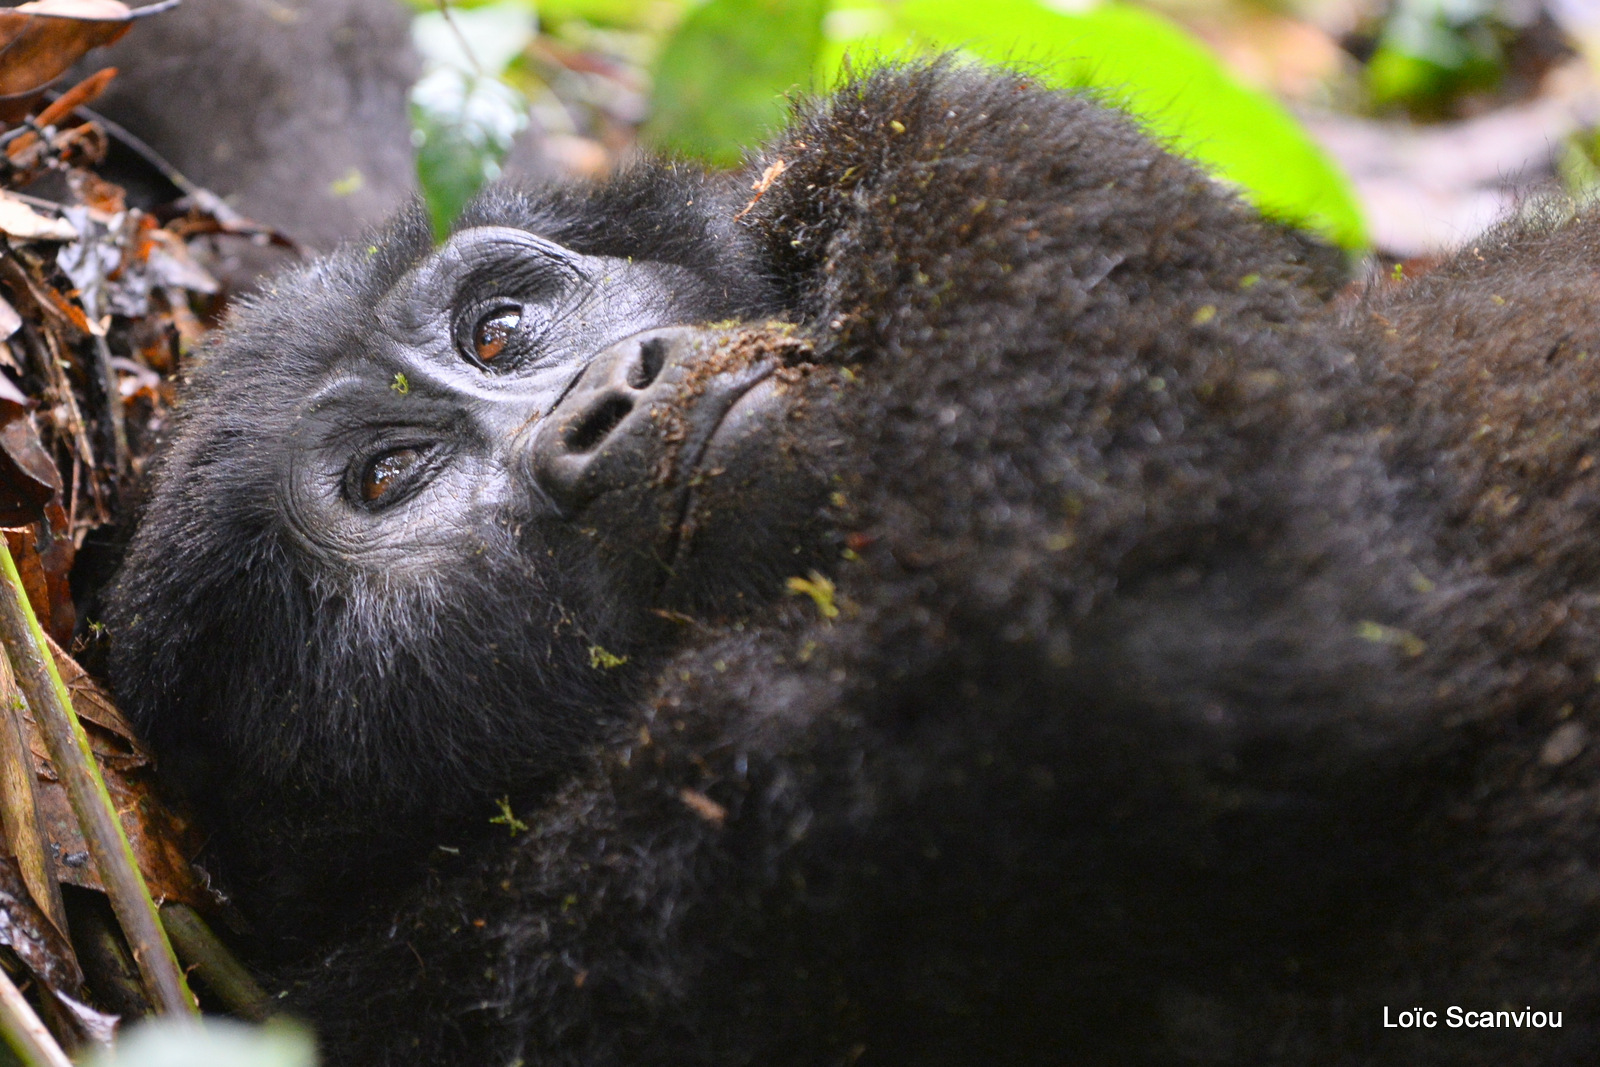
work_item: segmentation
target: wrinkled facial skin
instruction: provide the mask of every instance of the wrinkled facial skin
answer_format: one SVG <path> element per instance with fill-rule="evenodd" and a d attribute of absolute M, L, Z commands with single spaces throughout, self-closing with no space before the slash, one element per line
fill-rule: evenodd
<path fill-rule="evenodd" d="M 426 846 L 431 828 L 478 816 L 493 798 L 547 789 L 661 656 L 695 632 L 684 621 L 744 615 L 833 554 L 824 510 L 832 483 L 823 427 L 838 381 L 784 325 L 715 329 L 699 325 L 762 307 L 750 294 L 680 264 L 579 253 L 514 225 L 478 225 L 458 232 L 435 252 L 421 247 L 363 295 L 350 280 L 379 273 L 353 250 L 286 280 L 272 299 L 244 312 L 196 372 L 153 496 L 111 601 L 112 671 L 122 698 L 162 755 L 165 771 L 199 801 L 233 884 L 294 898 L 321 895 L 310 883 L 347 876 L 371 884 L 375 854 Z M 320 857 L 284 871 L 283 856 Z M 372 832 L 375 811 L 394 839 Z"/>
<path fill-rule="evenodd" d="M 721 585 L 743 591 L 728 575 L 760 571 L 765 550 L 787 562 L 820 499 L 821 482 L 775 445 L 795 392 L 777 373 L 809 352 L 800 342 L 741 348 L 725 333 L 665 324 L 692 319 L 695 278 L 673 265 L 580 255 L 526 232 L 506 227 L 479 227 L 462 232 L 392 290 L 375 311 L 378 325 L 370 351 L 346 354 L 307 395 L 287 448 L 283 503 L 293 537 L 309 557 L 400 576 L 445 566 L 486 526 L 517 515 L 549 553 L 582 555 L 585 542 L 606 580 L 607 603 L 632 610 L 715 606 Z M 726 520 L 759 524 L 768 543 L 730 555 L 720 531 Z M 736 514 L 700 506 L 708 481 L 737 480 L 744 510 Z"/>

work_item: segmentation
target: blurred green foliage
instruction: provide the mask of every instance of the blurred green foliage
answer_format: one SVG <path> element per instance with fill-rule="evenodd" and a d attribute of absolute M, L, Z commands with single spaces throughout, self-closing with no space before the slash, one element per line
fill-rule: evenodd
<path fill-rule="evenodd" d="M 1470 91 L 1492 89 L 1501 79 L 1504 59 L 1497 31 L 1498 4 L 1493 0 L 1398 0 L 1384 26 L 1375 51 L 1366 68 L 1366 86 L 1374 104 L 1380 107 L 1400 106 L 1425 113 L 1438 110 L 1453 98 Z"/>
<path fill-rule="evenodd" d="M 419 182 L 436 233 L 444 233 L 465 204 L 485 181 L 495 178 L 516 134 L 528 124 L 528 100 L 500 76 L 535 37 L 537 24 L 531 5 L 518 0 L 453 9 L 448 19 L 437 9 L 418 13 L 413 32 L 426 66 L 411 95 L 413 138 L 417 148 Z"/>
<path fill-rule="evenodd" d="M 1558 151 L 1556 162 L 1557 176 L 1563 189 L 1573 196 L 1586 198 L 1595 196 L 1600 190 L 1600 132 L 1593 128 L 1586 128 L 1575 132 L 1564 139 Z"/>
<path fill-rule="evenodd" d="M 1125 3 L 1055 0 L 780 0 L 652 0 L 453 0 L 458 27 L 487 10 L 510 9 L 554 23 L 578 18 L 614 26 L 670 26 L 659 32 L 649 119 L 639 133 L 648 146 L 728 166 L 783 123 L 789 96 L 825 88 L 837 82 L 849 63 L 941 53 L 1021 66 L 1052 84 L 1095 92 L 1137 116 L 1155 135 L 1243 191 L 1264 213 L 1317 232 L 1352 250 L 1365 246 L 1365 232 L 1352 190 L 1341 173 L 1278 102 L 1232 77 L 1205 46 L 1163 17 Z M 419 108 L 424 185 L 437 222 L 448 217 L 504 156 L 498 138 L 505 127 L 482 117 L 490 111 L 465 90 Z M 441 24 L 419 27 L 419 40 L 449 31 Z M 660 18 L 665 2 L 679 6 L 677 20 Z M 480 55 L 481 74 L 503 74 Z M 420 10 L 438 10 L 429 0 L 408 0 Z"/>
<path fill-rule="evenodd" d="M 823 42 L 823 19 L 828 7 L 827 0 L 712 0 L 691 11 L 665 47 L 656 67 L 652 115 L 641 134 L 658 148 L 725 166 L 737 165 L 744 149 L 758 143 L 763 134 L 781 125 L 787 110 L 784 93 L 810 85 Z"/>

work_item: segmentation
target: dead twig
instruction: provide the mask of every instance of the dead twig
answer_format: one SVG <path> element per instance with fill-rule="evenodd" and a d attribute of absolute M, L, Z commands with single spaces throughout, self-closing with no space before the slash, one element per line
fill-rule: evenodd
<path fill-rule="evenodd" d="M 185 981 L 96 762 L 31 606 L 8 546 L 0 540 L 0 564 L 5 580 L 0 583 L 0 639 L 79 822 L 91 855 L 152 1000 L 159 1012 L 180 1016 L 197 1013 L 197 1005 Z"/>

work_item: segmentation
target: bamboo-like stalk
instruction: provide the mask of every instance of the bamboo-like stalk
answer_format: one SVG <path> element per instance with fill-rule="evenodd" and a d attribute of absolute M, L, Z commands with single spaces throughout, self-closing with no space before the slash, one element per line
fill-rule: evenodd
<path fill-rule="evenodd" d="M 160 914 L 167 931 L 182 960 L 221 1003 L 236 1015 L 253 1022 L 263 1022 L 273 1014 L 273 1003 L 270 997 L 231 953 L 193 908 L 181 903 L 169 903 L 161 906 Z"/>
<path fill-rule="evenodd" d="M 117 929 L 114 915 L 110 913 L 108 900 L 105 908 L 98 907 L 100 900 L 88 901 L 79 895 L 76 907 L 69 903 L 69 920 L 72 925 L 74 946 L 98 1005 L 131 1021 L 153 1014 L 153 1009 L 141 983 L 137 968 L 126 942 Z"/>
<path fill-rule="evenodd" d="M 0 585 L 0 639 L 66 791 L 100 877 L 155 1007 L 163 1014 L 182 1015 L 197 1014 L 197 1008 L 166 935 L 83 728 L 72 709 L 70 698 L 57 670 L 7 544 L 0 537 L 0 564 L 5 580 Z"/>
<path fill-rule="evenodd" d="M 0 969 L 0 1032 L 6 1044 L 25 1067 L 72 1067 L 70 1060 L 52 1036 L 21 992 L 4 971 Z"/>

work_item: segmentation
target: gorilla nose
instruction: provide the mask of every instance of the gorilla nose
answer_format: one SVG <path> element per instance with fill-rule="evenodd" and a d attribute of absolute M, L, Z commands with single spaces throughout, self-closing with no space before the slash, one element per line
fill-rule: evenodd
<path fill-rule="evenodd" d="M 660 432 L 649 402 L 673 387 L 662 375 L 676 350 L 683 347 L 690 330 L 656 330 L 624 340 L 598 354 L 552 412 L 543 419 L 532 440 L 530 457 L 534 479 L 564 513 L 572 514 L 602 492 L 651 478 L 651 459 L 662 450 L 654 443 Z"/>

